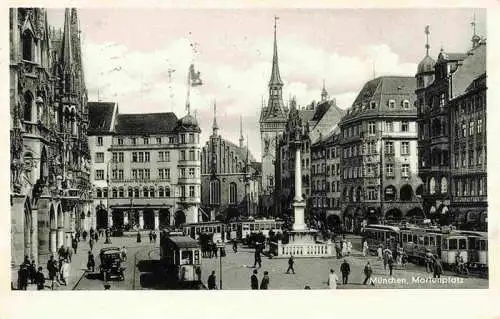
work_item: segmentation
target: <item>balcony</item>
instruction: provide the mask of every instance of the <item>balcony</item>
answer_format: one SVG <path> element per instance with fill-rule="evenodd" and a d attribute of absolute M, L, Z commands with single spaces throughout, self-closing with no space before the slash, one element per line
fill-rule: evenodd
<path fill-rule="evenodd" d="M 178 198 L 178 202 L 184 204 L 201 204 L 201 199 L 198 197 L 182 196 Z"/>

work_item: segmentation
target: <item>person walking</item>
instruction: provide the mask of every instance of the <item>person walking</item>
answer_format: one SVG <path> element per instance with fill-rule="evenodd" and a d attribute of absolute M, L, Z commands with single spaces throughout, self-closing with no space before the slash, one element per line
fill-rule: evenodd
<path fill-rule="evenodd" d="M 32 260 L 28 267 L 28 271 L 29 277 L 31 284 L 35 284 L 36 282 L 36 276 L 37 270 L 35 260 Z"/>
<path fill-rule="evenodd" d="M 391 277 L 393 274 L 394 259 L 391 253 L 388 257 L 389 274 Z"/>
<path fill-rule="evenodd" d="M 348 277 L 350 273 L 350 264 L 344 258 L 344 262 L 341 265 L 340 269 L 342 274 L 342 284 L 345 285 L 348 283 Z"/>
<path fill-rule="evenodd" d="M 151 244 L 153 241 L 153 235 L 151 230 L 149 233 L 149 238 Z"/>
<path fill-rule="evenodd" d="M 53 255 L 52 254 L 47 264 L 47 269 L 49 273 L 49 280 L 51 280 L 51 289 L 54 290 L 54 285 L 57 284 L 57 286 L 60 286 L 58 278 L 58 268 L 57 261 L 55 260 Z"/>
<path fill-rule="evenodd" d="M 70 272 L 70 265 L 67 259 L 64 259 L 60 270 L 61 276 L 65 286 L 67 286 L 69 282 Z"/>
<path fill-rule="evenodd" d="M 136 241 L 137 243 L 141 243 L 141 235 L 139 230 L 138 229 L 136 237 Z"/>
<path fill-rule="evenodd" d="M 89 246 L 91 251 L 93 250 L 94 244 L 94 238 L 90 237 L 89 242 Z"/>
<path fill-rule="evenodd" d="M 77 254 L 78 242 L 77 238 L 75 238 L 77 237 L 73 238 L 72 243 L 72 247 L 74 251 L 75 256 Z"/>
<path fill-rule="evenodd" d="M 433 278 L 439 278 L 443 271 L 443 267 L 440 261 L 436 258 L 434 258 L 434 265 L 433 270 L 434 270 L 433 274 Z"/>
<path fill-rule="evenodd" d="M 20 265 L 20 268 L 18 272 L 18 289 L 21 290 L 27 290 L 29 276 L 29 272 L 28 265 L 24 263 Z"/>
<path fill-rule="evenodd" d="M 65 254 L 66 260 L 67 258 L 70 263 L 72 260 L 73 251 L 70 247 L 66 247 L 66 251 Z"/>
<path fill-rule="evenodd" d="M 328 285 L 329 289 L 336 289 L 337 287 L 337 282 L 339 278 L 338 277 L 332 268 L 331 270 L 330 268 L 330 272 L 328 280 Z"/>
<path fill-rule="evenodd" d="M 295 274 L 294 267 L 294 260 L 293 255 L 290 255 L 290 257 L 288 261 L 288 268 L 286 272 L 288 275 L 289 273 L 290 269 L 294 275 Z"/>
<path fill-rule="evenodd" d="M 153 243 L 156 243 L 157 235 L 155 230 L 152 235 L 153 237 Z"/>
<path fill-rule="evenodd" d="M 126 261 L 127 259 L 127 251 L 124 245 L 120 251 L 121 257 L 123 261 Z"/>
<path fill-rule="evenodd" d="M 84 241 L 86 241 L 87 237 L 88 234 L 86 230 L 85 229 L 82 233 L 83 242 Z"/>
<path fill-rule="evenodd" d="M 269 282 L 270 284 L 270 279 L 267 271 L 264 271 L 264 275 L 260 285 L 260 289 L 263 290 L 268 290 Z"/>
<path fill-rule="evenodd" d="M 261 268 L 261 261 L 260 250 L 258 249 L 256 249 L 254 255 L 254 264 L 253 268 L 255 268 L 257 264 L 260 266 L 257 268 Z"/>
<path fill-rule="evenodd" d="M 342 257 L 348 256 L 347 255 L 347 244 L 345 240 L 342 240 Z"/>
<path fill-rule="evenodd" d="M 366 240 L 363 241 L 362 249 L 363 253 L 363 257 L 366 257 L 368 253 L 368 244 Z"/>
<path fill-rule="evenodd" d="M 377 249 L 377 260 L 382 260 L 383 251 L 382 246 L 379 246 Z"/>
<path fill-rule="evenodd" d="M 373 271 L 371 267 L 370 262 L 368 261 L 364 268 L 365 280 L 363 281 L 363 285 L 366 285 L 368 281 L 370 281 L 372 286 L 374 286 L 374 283 L 372 279 L 371 280 L 371 276 L 373 272 Z"/>
<path fill-rule="evenodd" d="M 352 251 L 352 243 L 349 239 L 347 242 L 347 256 L 351 256 L 350 255 Z"/>
<path fill-rule="evenodd" d="M 92 252 L 93 251 L 89 251 L 88 253 L 87 270 L 90 271 L 94 272 L 95 270 L 95 261 L 94 256 Z"/>
<path fill-rule="evenodd" d="M 259 282 L 257 276 L 258 271 L 255 268 L 251 277 L 251 289 L 254 290 L 258 290 L 259 288 Z"/>
<path fill-rule="evenodd" d="M 215 271 L 212 271 L 211 275 L 208 278 L 208 283 L 207 281 L 208 288 L 209 290 L 213 290 L 217 289 L 216 282 L 216 278 Z"/>
<path fill-rule="evenodd" d="M 37 290 L 43 290 L 45 286 L 44 287 L 45 281 L 45 277 L 42 271 L 43 269 L 41 266 L 37 268 L 39 269 L 38 270 L 35 275 L 35 283 L 37 287 Z"/>
<path fill-rule="evenodd" d="M 234 253 L 237 253 L 238 247 L 236 239 L 233 239 L 233 241 L 232 248 Z"/>

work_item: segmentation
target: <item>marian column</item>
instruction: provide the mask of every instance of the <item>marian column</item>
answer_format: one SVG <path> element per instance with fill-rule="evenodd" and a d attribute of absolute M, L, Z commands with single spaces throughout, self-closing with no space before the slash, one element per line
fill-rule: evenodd
<path fill-rule="evenodd" d="M 306 229 L 306 226 L 304 220 L 305 203 L 302 197 L 302 180 L 301 165 L 301 145 L 300 141 L 296 140 L 295 145 L 296 150 L 295 151 L 295 195 L 294 200 L 292 205 L 294 212 L 294 219 L 293 230 L 302 230 Z"/>

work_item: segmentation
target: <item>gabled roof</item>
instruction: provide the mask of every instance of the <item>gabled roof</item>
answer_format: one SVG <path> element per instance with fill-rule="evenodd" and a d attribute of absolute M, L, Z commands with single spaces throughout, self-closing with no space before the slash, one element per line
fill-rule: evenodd
<path fill-rule="evenodd" d="M 452 98 L 459 96 L 467 92 L 468 89 L 474 80 L 486 73 L 486 44 L 481 44 L 470 51 L 470 55 L 466 58 L 456 72 L 452 74 L 452 91 L 453 95 Z"/>
<path fill-rule="evenodd" d="M 324 137 L 332 133 L 332 131 L 337 125 L 343 117 L 346 112 L 336 105 L 334 101 L 328 101 L 323 103 L 318 106 L 317 111 L 314 118 L 318 118 L 317 123 L 311 131 L 310 138 L 312 143 L 318 140 L 321 134 Z"/>
<path fill-rule="evenodd" d="M 115 133 L 122 135 L 138 135 L 159 134 L 172 133 L 176 129 L 177 123 L 177 118 L 175 114 L 171 112 L 166 112 L 164 113 L 131 114 L 118 114 L 117 116 L 115 128 Z"/>
<path fill-rule="evenodd" d="M 89 111 L 89 124 L 88 133 L 89 135 L 104 134 L 111 134 L 112 128 L 111 127 L 116 104 L 115 102 L 88 102 L 87 104 Z"/>

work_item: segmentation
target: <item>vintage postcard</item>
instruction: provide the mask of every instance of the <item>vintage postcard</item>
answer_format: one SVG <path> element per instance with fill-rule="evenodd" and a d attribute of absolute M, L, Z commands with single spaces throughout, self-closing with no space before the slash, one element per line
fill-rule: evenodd
<path fill-rule="evenodd" d="M 490 211 L 487 160 L 487 141 L 488 49 L 487 8 L 462 7 L 420 8 L 251 8 L 77 7 L 12 6 L 8 9 L 10 118 L 10 290 L 224 290 L 303 290 L 489 289 L 492 245 L 487 231 Z"/>

